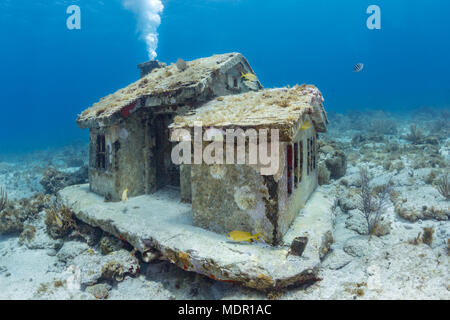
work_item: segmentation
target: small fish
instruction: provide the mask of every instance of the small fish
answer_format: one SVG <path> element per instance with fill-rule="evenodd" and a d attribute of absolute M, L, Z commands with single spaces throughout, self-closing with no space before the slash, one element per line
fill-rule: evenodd
<path fill-rule="evenodd" d="M 362 63 L 358 63 L 354 66 L 353 71 L 357 73 L 358 72 L 362 71 L 364 67 L 364 64 Z"/>
<path fill-rule="evenodd" d="M 62 221 L 57 214 L 55 214 L 55 219 L 57 224 L 61 229 L 63 225 L 63 223 Z"/>
<path fill-rule="evenodd" d="M 260 233 L 253 235 L 249 232 L 239 231 L 233 231 L 227 234 L 227 239 L 238 242 L 245 241 L 251 242 L 253 240 L 251 239 L 258 240 L 259 240 Z"/>
<path fill-rule="evenodd" d="M 128 199 L 128 198 L 127 194 L 129 190 L 128 189 L 127 187 L 123 192 L 122 195 L 122 202 L 125 203 Z"/>
<path fill-rule="evenodd" d="M 309 121 L 307 120 L 306 120 L 301 127 L 300 130 L 306 130 L 312 127 L 311 126 L 311 125 Z"/>
<path fill-rule="evenodd" d="M 241 78 L 245 78 L 244 79 L 249 81 L 256 82 L 258 79 L 256 75 L 252 73 L 248 73 L 244 74 L 245 73 L 241 72 Z"/>

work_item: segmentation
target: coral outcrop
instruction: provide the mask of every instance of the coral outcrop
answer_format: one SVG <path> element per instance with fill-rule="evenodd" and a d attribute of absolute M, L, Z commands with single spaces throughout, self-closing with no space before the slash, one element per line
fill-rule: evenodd
<path fill-rule="evenodd" d="M 73 173 L 66 173 L 58 170 L 54 168 L 48 168 L 44 173 L 42 178 L 40 182 L 44 189 L 46 194 L 56 194 L 60 190 L 67 186 L 85 183 L 88 179 L 88 167 L 83 165 L 80 169 Z"/>
<path fill-rule="evenodd" d="M 7 206 L 0 213 L 0 234 L 20 234 L 24 229 L 24 222 L 28 219 L 35 217 L 39 212 L 48 207 L 51 201 L 49 196 L 40 194 L 28 199 L 23 199 L 16 201 L 12 202 L 8 202 Z"/>
<path fill-rule="evenodd" d="M 46 209 L 46 217 L 45 222 L 47 229 L 48 234 L 54 239 L 61 238 L 66 236 L 73 230 L 77 228 L 73 213 L 70 209 L 63 205 L 57 203 L 50 207 Z"/>

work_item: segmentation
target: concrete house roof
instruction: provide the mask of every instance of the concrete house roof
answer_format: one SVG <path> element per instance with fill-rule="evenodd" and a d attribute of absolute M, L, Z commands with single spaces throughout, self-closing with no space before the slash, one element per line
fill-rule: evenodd
<path fill-rule="evenodd" d="M 196 122 L 200 122 L 204 128 L 209 127 L 224 129 L 230 128 L 255 129 L 279 129 L 280 141 L 291 141 L 308 115 L 318 132 L 325 132 L 328 121 L 323 105 L 324 100 L 321 93 L 315 86 L 309 85 L 297 86 L 290 88 L 278 88 L 221 97 L 209 102 L 185 116 L 177 116 L 169 127 L 172 133 L 172 140 L 176 141 L 175 129 L 192 129 Z"/>
<path fill-rule="evenodd" d="M 128 117 L 133 112 L 142 107 L 167 106 L 202 102 L 214 98 L 211 88 L 219 74 L 224 73 L 240 63 L 244 66 L 243 70 L 249 70 L 254 73 L 245 57 L 238 53 L 227 53 L 187 62 L 187 69 L 181 72 L 175 64 L 162 68 L 155 69 L 150 73 L 139 80 L 116 92 L 103 98 L 78 116 L 77 123 L 82 128 L 90 128 L 113 124 L 119 120 Z M 255 81 L 257 89 L 263 88 L 259 81 Z"/>

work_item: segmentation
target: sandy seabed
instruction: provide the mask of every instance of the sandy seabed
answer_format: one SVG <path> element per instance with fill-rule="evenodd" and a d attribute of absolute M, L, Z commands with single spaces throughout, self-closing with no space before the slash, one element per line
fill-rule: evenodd
<path fill-rule="evenodd" d="M 334 242 L 323 260 L 319 273 L 319 282 L 267 294 L 231 284 L 218 282 L 191 272 L 186 272 L 166 261 L 147 263 L 138 260 L 131 249 L 112 237 L 101 234 L 96 242 L 92 235 L 73 235 L 55 239 L 50 236 L 45 223 L 47 206 L 34 206 L 32 212 L 28 212 L 31 205 L 18 201 L 47 191 L 40 182 L 49 166 L 68 176 L 75 174 L 87 161 L 87 144 L 73 144 L 63 148 L 41 151 L 19 156 L 0 155 L 0 185 L 6 188 L 11 206 L 21 208 L 20 225 L 15 231 L 5 226 L 12 221 L 3 211 L 0 215 L 0 299 L 267 299 L 450 299 L 449 264 L 449 240 L 450 236 L 449 201 L 437 189 L 441 177 L 449 175 L 450 153 L 449 123 L 441 119 L 448 119 L 448 110 L 421 109 L 406 115 L 391 115 L 381 111 L 345 114 L 329 113 L 330 125 L 328 133 L 320 135 L 320 190 L 333 200 L 336 219 L 334 230 Z M 378 235 L 367 236 L 367 226 L 358 208 L 358 197 L 361 166 L 368 170 L 373 188 L 384 185 L 391 179 L 394 191 L 387 203 Z M 106 278 L 101 267 L 112 261 L 127 264 L 140 263 L 140 273 L 128 273 L 121 277 Z M 92 273 L 89 282 L 79 285 L 77 271 L 87 269 Z M 432 235 L 432 239 L 422 237 L 427 229 Z M 50 194 L 45 201 L 54 201 L 55 197 Z M 345 169 L 340 165 L 344 156 Z"/>

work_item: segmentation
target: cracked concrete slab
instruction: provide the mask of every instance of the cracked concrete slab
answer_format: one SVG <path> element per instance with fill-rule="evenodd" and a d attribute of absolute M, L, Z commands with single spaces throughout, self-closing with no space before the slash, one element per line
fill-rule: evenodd
<path fill-rule="evenodd" d="M 87 223 L 128 242 L 142 253 L 154 250 L 160 253 L 162 258 L 170 261 L 185 270 L 199 273 L 218 281 L 230 282 L 265 291 L 277 289 L 316 280 L 318 268 L 332 241 L 332 233 L 334 221 L 330 202 L 323 193 L 315 192 L 294 222 L 284 238 L 282 245 L 274 247 L 264 243 L 232 243 L 223 235 L 193 226 L 191 205 L 181 202 L 179 192 L 172 189 L 163 189 L 151 195 L 145 195 L 129 199 L 126 203 L 118 203 L 104 202 L 104 198 L 89 191 L 88 184 L 68 187 L 60 191 L 58 195 L 65 205 L 72 209 L 77 218 Z M 308 236 L 308 243 L 301 257 L 289 254 L 290 243 L 296 236 Z"/>

